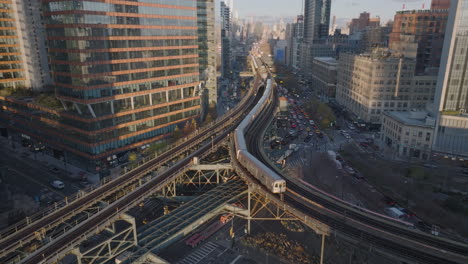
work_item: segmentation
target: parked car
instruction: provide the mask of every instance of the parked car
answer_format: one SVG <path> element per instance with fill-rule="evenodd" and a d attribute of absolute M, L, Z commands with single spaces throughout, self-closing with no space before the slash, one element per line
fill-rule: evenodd
<path fill-rule="evenodd" d="M 307 136 L 306 137 L 304 140 L 305 143 L 307 143 L 311 141 L 312 140 L 312 136 L 309 135 Z"/>
<path fill-rule="evenodd" d="M 65 186 L 63 182 L 58 180 L 55 180 L 51 182 L 51 186 L 57 189 L 64 189 Z"/>
<path fill-rule="evenodd" d="M 389 216 L 396 219 L 402 219 L 406 217 L 406 214 L 397 208 L 395 207 L 389 207 L 384 209 L 385 213 Z"/>
<path fill-rule="evenodd" d="M 433 164 L 425 163 L 427 164 L 423 164 L 424 167 L 429 168 L 437 168 L 438 166 L 434 164 Z"/>

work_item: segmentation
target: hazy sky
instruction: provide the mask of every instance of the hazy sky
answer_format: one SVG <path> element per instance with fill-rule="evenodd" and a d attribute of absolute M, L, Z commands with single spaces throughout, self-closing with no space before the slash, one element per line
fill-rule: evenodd
<path fill-rule="evenodd" d="M 332 7 L 331 16 L 335 15 L 339 18 L 351 18 L 358 17 L 361 12 L 366 11 L 371 13 L 371 16 L 380 16 L 382 21 L 385 22 L 389 19 L 393 19 L 394 15 L 396 11 L 402 10 L 404 4 L 406 5 L 406 9 L 421 9 L 424 2 L 426 8 L 430 8 L 430 0 L 332 0 Z M 235 9 L 237 9 L 240 17 L 256 15 L 294 16 L 301 13 L 302 0 L 234 0 Z"/>

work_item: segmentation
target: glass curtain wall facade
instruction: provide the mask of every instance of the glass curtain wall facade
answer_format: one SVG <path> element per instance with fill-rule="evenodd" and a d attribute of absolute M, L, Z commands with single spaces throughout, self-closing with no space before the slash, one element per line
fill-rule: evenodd
<path fill-rule="evenodd" d="M 198 117 L 200 113 L 198 36 L 196 0 L 141 0 L 137 1 L 97 0 L 84 1 L 42 0 L 49 52 L 49 61 L 57 97 L 65 110 L 53 118 L 61 120 L 55 125 L 62 131 L 50 131 L 62 145 L 65 150 L 70 150 L 79 155 L 96 160 L 105 158 L 114 153 L 123 151 L 164 138 L 172 133 L 177 125 Z"/>
<path fill-rule="evenodd" d="M 322 40 L 328 36 L 330 22 L 331 0 L 305 0 L 304 4 L 304 39 L 307 43 L 311 44 Z"/>
<path fill-rule="evenodd" d="M 445 42 L 442 57 L 441 69 L 439 73 L 438 86 L 438 97 L 436 102 L 439 107 L 438 112 L 439 112 L 436 131 L 436 136 L 434 146 L 434 150 L 456 156 L 468 157 L 468 0 L 452 0 Z"/>
<path fill-rule="evenodd" d="M 199 56 L 201 80 L 204 82 L 204 86 L 207 91 L 208 103 L 217 103 L 217 84 L 216 61 L 216 48 L 215 25 L 215 5 L 214 0 L 197 0 L 198 14 L 198 28 L 199 50 Z"/>
<path fill-rule="evenodd" d="M 25 81 L 26 81 L 21 53 L 20 41 L 16 24 L 16 15 L 15 4 L 10 0 L 0 1 L 0 91 L 8 89 L 13 90 L 19 88 L 25 88 L 26 84 Z M 6 94 L 6 91 L 2 92 Z"/>

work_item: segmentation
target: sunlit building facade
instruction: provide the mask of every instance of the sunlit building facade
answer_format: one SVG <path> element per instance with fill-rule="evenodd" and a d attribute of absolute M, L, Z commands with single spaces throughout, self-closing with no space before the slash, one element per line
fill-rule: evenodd
<path fill-rule="evenodd" d="M 3 1 L 0 4 L 0 13 L 1 17 L 0 24 L 0 90 L 13 90 L 19 88 L 23 88 L 28 86 L 24 68 L 20 41 L 21 39 L 20 32 L 17 26 L 17 18 L 16 5 L 10 1 Z"/>
<path fill-rule="evenodd" d="M 468 0 L 452 0 L 451 5 L 444 48 L 442 56 L 442 60 L 438 83 L 437 92 L 436 104 L 439 115 L 438 116 L 434 146 L 435 151 L 456 156 L 468 157 L 468 61 Z"/>
<path fill-rule="evenodd" d="M 91 170 L 99 169 L 119 154 L 153 142 L 162 140 L 170 136 L 176 127 L 200 116 L 200 79 L 198 47 L 197 2 L 190 0 L 160 0 L 156 2 L 149 0 L 131 1 L 77 0 L 73 1 L 43 0 L 42 5 L 50 67 L 57 104 L 45 107 L 31 100 L 6 98 L 4 104 L 4 117 L 10 118 L 11 129 L 35 140 L 47 143 L 55 149 L 54 155 L 70 160 L 77 160 Z"/>

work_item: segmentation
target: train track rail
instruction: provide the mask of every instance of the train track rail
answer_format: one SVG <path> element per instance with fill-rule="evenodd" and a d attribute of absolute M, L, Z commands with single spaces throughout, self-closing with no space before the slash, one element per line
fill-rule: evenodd
<path fill-rule="evenodd" d="M 361 211 L 349 205 L 343 201 L 339 201 L 322 191 L 315 190 L 293 179 L 283 176 L 287 182 L 287 191 L 284 195 L 285 202 L 333 228 L 343 234 L 358 241 L 366 241 L 405 258 L 415 259 L 424 263 L 445 264 L 457 263 L 462 264 L 468 263 L 468 245 L 455 241 L 430 235 L 378 217 L 374 214 Z M 259 140 L 260 133 L 267 125 L 272 116 L 273 112 L 271 108 L 258 117 L 258 121 L 251 126 L 246 134 L 246 142 L 248 142 L 249 151 L 255 157 L 280 175 L 283 174 L 265 158 L 262 149 L 263 138 Z"/>
<path fill-rule="evenodd" d="M 189 151 L 193 151 L 197 149 L 200 144 L 210 142 L 215 139 L 213 137 L 220 133 L 225 136 L 226 131 L 232 131 L 248 109 L 252 108 L 253 102 L 258 99 L 258 94 L 254 97 L 253 95 L 260 84 L 261 78 L 259 74 L 257 74 L 256 82 L 250 92 L 241 102 L 238 107 L 234 109 L 227 115 L 195 135 L 152 160 L 107 183 L 61 208 L 46 215 L 29 224 L 16 229 L 15 232 L 9 234 L 3 237 L 0 241 L 0 262 L 5 263 L 16 262 L 25 256 L 19 250 L 35 241 L 37 246 L 34 251 L 40 251 L 41 247 L 48 245 L 36 237 L 38 233 L 46 234 L 43 238 L 48 237 L 47 232 L 56 230 L 58 226 L 65 225 L 69 227 L 59 234 L 54 236 L 52 242 L 62 239 L 62 235 L 67 233 L 78 234 L 73 231 L 75 227 L 88 220 L 95 215 L 99 215 L 110 208 L 114 208 L 114 204 L 120 204 L 121 199 L 116 193 L 139 181 L 146 175 L 162 165 L 174 160 L 174 158 L 185 154 Z M 96 208 L 98 202 L 110 196 L 114 196 L 110 201 L 111 203 L 98 210 L 89 208 Z M 77 215 L 87 210 L 86 217 L 80 219 L 73 226 L 65 222 L 68 220 L 75 220 Z M 138 184 L 133 186 L 130 190 L 137 188 Z M 206 144 L 202 147 L 206 150 Z M 126 197 L 127 193 L 122 195 Z"/>
<path fill-rule="evenodd" d="M 137 204 L 149 195 L 164 186 L 171 178 L 187 169 L 194 157 L 198 157 L 209 150 L 212 146 L 212 142 L 209 141 L 186 157 L 179 161 L 163 173 L 151 180 L 132 192 L 118 200 L 84 222 L 32 254 L 23 261 L 23 263 L 33 264 L 42 263 L 49 261 L 57 261 L 59 258 L 58 252 L 68 252 L 79 242 L 81 237 L 89 232 L 93 232 L 98 227 L 106 224 L 121 213 L 126 211 L 132 206 Z M 217 144 L 226 138 L 235 128 L 242 118 L 239 118 L 232 121 L 232 125 L 213 139 L 213 143 Z M 243 113 L 251 110 L 261 95 L 259 92 L 253 100 L 249 100 L 250 104 L 244 109 Z"/>

